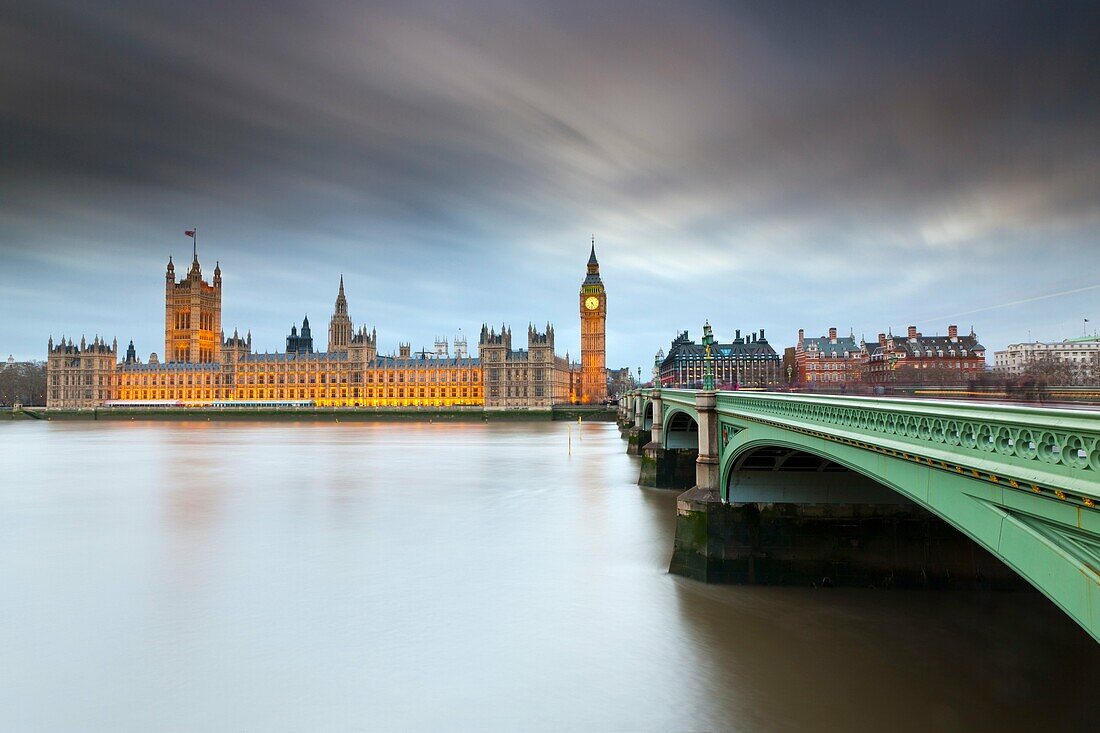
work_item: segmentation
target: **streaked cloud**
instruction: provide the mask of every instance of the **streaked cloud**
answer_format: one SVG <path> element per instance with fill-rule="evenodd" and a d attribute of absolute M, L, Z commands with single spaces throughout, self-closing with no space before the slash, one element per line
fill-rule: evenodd
<path fill-rule="evenodd" d="M 289 325 L 307 311 L 315 324 L 327 318 L 340 272 L 346 276 L 354 319 L 378 326 L 383 349 L 497 322 L 556 322 L 561 352 L 578 350 L 576 291 L 594 232 L 610 293 L 609 362 L 643 366 L 676 331 L 713 321 L 722 335 L 764 327 L 779 348 L 802 326 L 812 333 L 836 325 L 870 333 L 945 313 L 978 314 L 977 330 L 990 347 L 1016 339 L 1029 327 L 1046 339 L 1067 336 L 1096 305 L 1092 274 L 1100 270 L 1100 178 L 1100 83 L 1089 61 L 1100 56 L 1094 4 L 919 4 L 407 2 L 108 4 L 42 1 L 9 9 L 0 19 L 0 133 L 0 310 L 0 350 L 39 357 L 49 333 L 98 332 L 136 340 L 142 353 L 158 350 L 161 271 L 169 253 L 189 257 L 182 229 L 198 225 L 203 264 L 221 260 L 227 287 L 224 323 L 251 329 L 264 348 L 278 348 Z M 1035 293 L 1066 293 L 1037 303 Z"/>

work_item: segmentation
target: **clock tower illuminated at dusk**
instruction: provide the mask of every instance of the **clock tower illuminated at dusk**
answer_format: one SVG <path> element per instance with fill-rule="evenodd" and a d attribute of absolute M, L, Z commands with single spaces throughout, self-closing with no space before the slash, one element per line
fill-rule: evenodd
<path fill-rule="evenodd" d="M 578 398 L 581 403 L 588 404 L 603 402 L 607 399 L 605 345 L 606 323 L 606 293 L 599 272 L 599 264 L 595 254 L 593 237 L 591 253 L 587 266 L 587 275 L 581 286 L 579 295 L 581 327 L 581 389 Z"/>

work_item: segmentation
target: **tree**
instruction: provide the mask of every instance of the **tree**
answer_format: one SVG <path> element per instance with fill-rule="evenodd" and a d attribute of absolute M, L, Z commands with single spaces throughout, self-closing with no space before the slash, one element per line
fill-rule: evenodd
<path fill-rule="evenodd" d="M 1025 384 L 1032 384 L 1040 388 L 1059 386 L 1069 386 L 1088 382 L 1086 372 L 1090 371 L 1087 366 L 1060 359 L 1051 354 L 1044 354 L 1040 356 L 1034 356 L 1029 360 L 1020 381 Z M 1085 370 L 1080 369 L 1083 365 Z"/>
<path fill-rule="evenodd" d="M 0 366 L 0 406 L 10 407 L 15 404 L 42 406 L 46 405 L 46 365 L 42 362 L 17 362 Z"/>

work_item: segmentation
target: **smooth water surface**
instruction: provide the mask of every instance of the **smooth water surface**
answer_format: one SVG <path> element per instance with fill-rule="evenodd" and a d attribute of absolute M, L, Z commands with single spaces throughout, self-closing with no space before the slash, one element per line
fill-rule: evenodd
<path fill-rule="evenodd" d="M 674 528 L 675 494 L 637 488 L 638 467 L 613 425 L 548 423 L 376 424 L 9 422 L 0 425 L 0 731 L 340 731 L 344 730 L 761 731 L 1095 730 L 1100 647 L 1037 593 L 999 594 L 715 587 L 667 575 Z"/>

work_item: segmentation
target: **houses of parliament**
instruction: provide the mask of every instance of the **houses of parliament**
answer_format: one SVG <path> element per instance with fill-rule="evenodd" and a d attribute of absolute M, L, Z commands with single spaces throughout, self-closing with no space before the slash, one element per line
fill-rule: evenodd
<path fill-rule="evenodd" d="M 47 407 L 77 409 L 100 407 L 481 407 L 485 409 L 547 409 L 557 404 L 594 404 L 606 400 L 605 336 L 606 298 L 593 242 L 586 275 L 579 292 L 582 341 L 580 364 L 555 353 L 554 326 L 528 327 L 526 348 L 513 348 L 511 328 L 482 326 L 476 356 L 469 355 L 465 338 L 436 339 L 434 350 L 413 352 L 409 343 L 401 343 L 396 354 L 379 355 L 376 331 L 353 325 L 341 275 L 324 351 L 317 350 L 308 317 L 290 330 L 283 352 L 259 353 L 253 349 L 251 333 L 226 335 L 222 329 L 222 274 L 219 262 L 210 281 L 204 279 L 196 248 L 188 271 L 178 280 L 171 257 L 165 272 L 165 317 L 163 361 L 154 351 L 144 363 L 138 357 L 132 340 L 120 360 L 117 342 L 95 337 L 92 342 L 48 339 Z"/>

